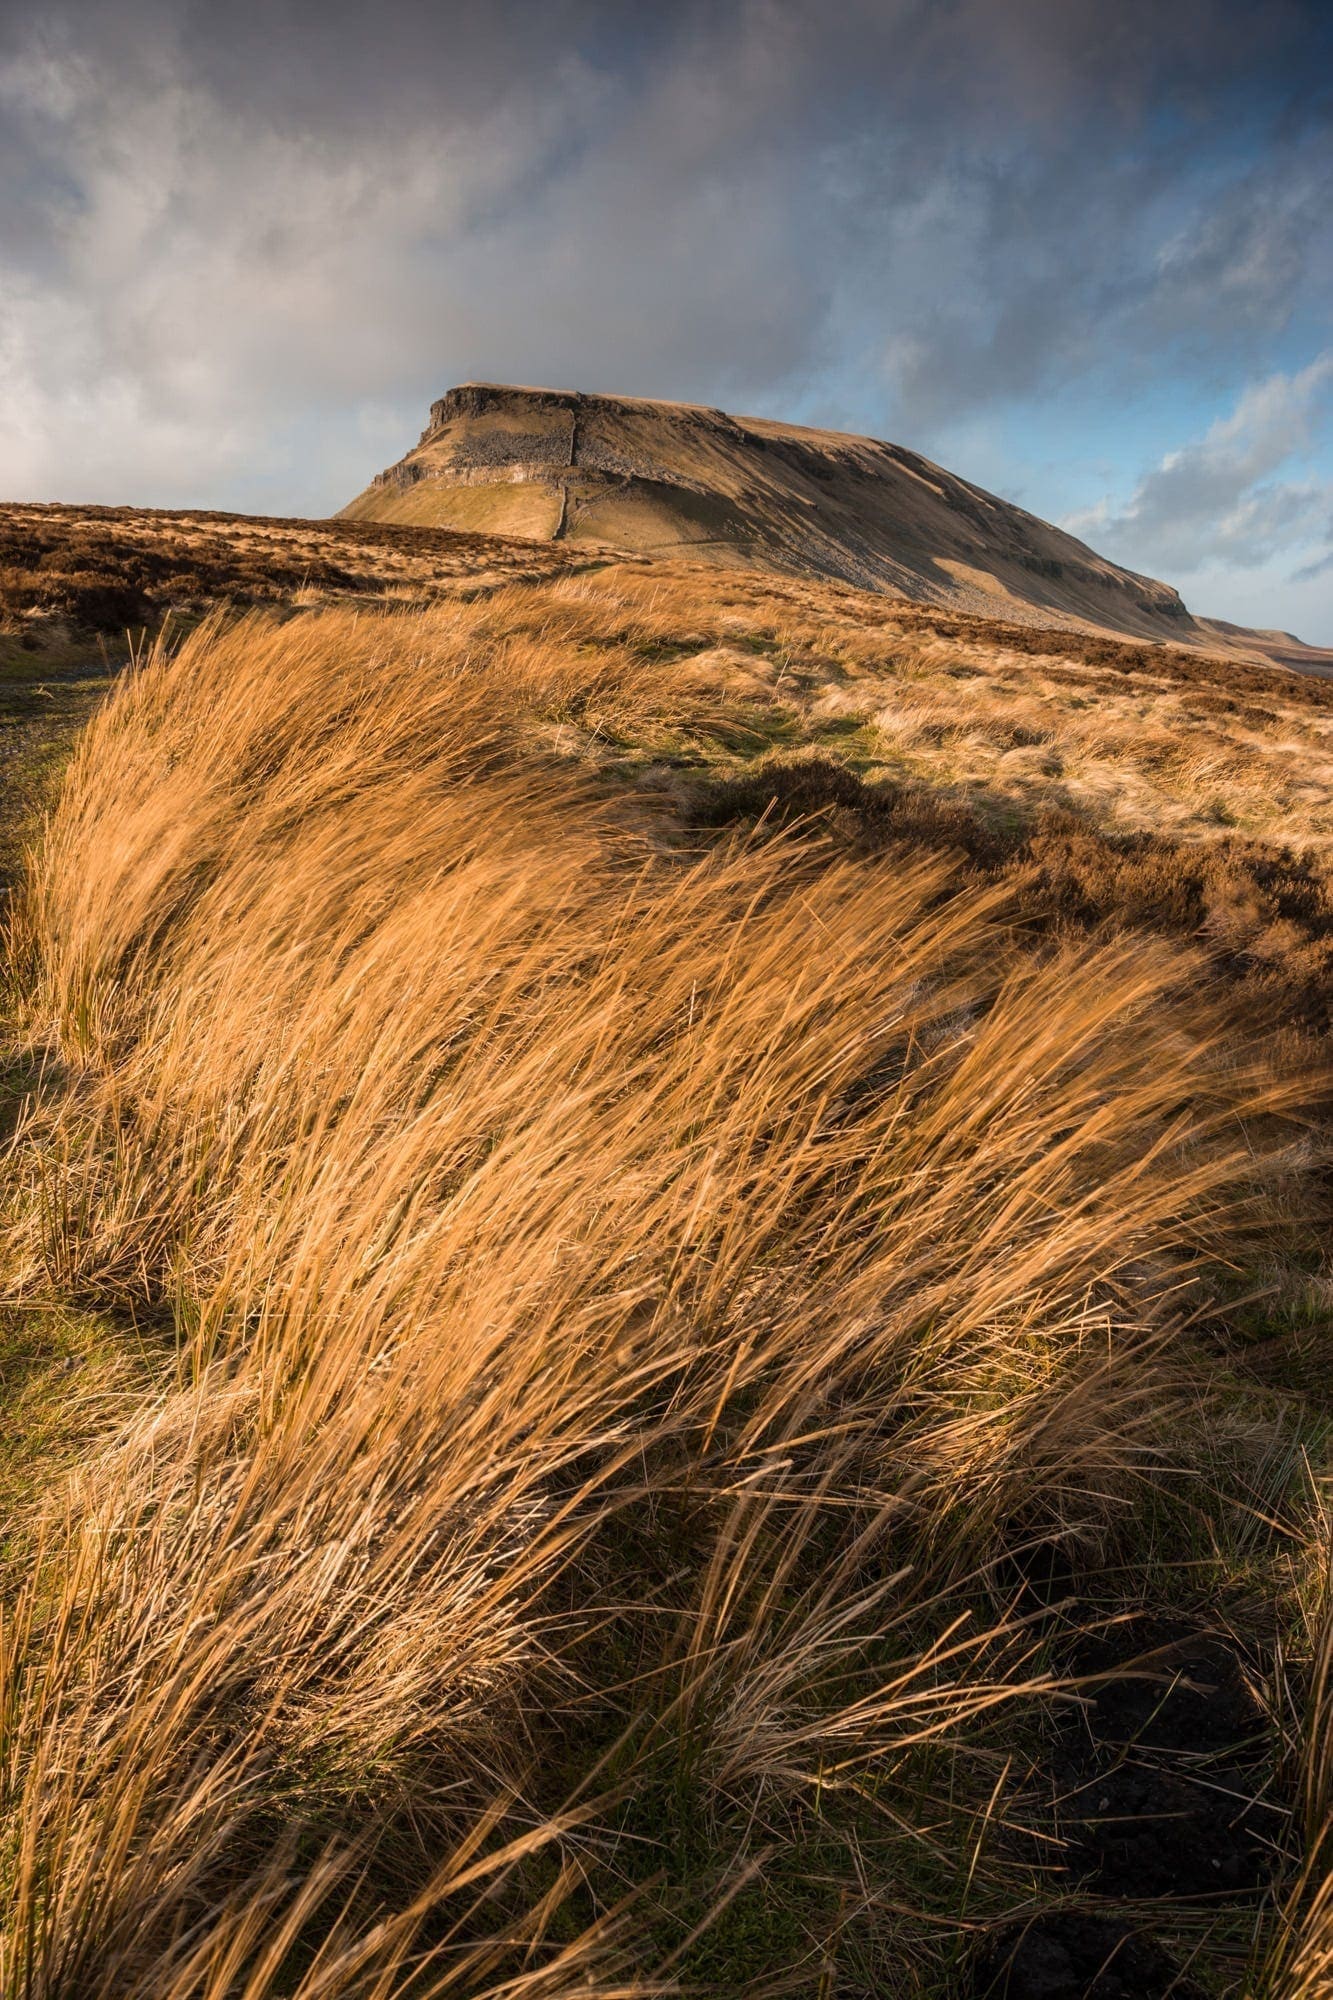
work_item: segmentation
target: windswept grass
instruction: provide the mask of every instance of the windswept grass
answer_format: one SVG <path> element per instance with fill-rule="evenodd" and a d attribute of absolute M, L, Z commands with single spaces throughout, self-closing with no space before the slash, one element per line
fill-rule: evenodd
<path fill-rule="evenodd" d="M 153 1387 L 27 1521 L 35 1559 L 7 1614 L 0 1657 L 0 1993 L 8 2000 L 640 1994 L 659 1991 L 939 1994 L 986 1930 L 1045 1895 L 1028 1775 L 1062 1677 L 1022 1579 L 1055 1553 L 1091 1574 L 1160 1561 L 1201 1518 L 1221 1564 L 1229 1532 L 1289 1547 L 1294 1605 L 1310 1511 L 1293 1416 L 1256 1398 L 1240 1413 L 1224 1353 L 1193 1330 L 1213 1282 L 1306 1213 L 1308 1150 L 1281 1116 L 1292 1095 L 1197 996 L 1192 953 L 1141 931 L 1032 942 L 1008 884 L 968 882 L 939 854 L 836 858 L 792 837 L 683 846 L 657 812 L 573 764 L 552 731 L 716 734 L 736 723 L 735 699 L 552 592 L 537 622 L 505 596 L 430 614 L 210 623 L 127 678 L 84 736 L 13 929 L 12 966 L 39 1075 L 12 1149 L 7 1262 L 13 1294 L 131 1318 L 155 1356 Z"/>

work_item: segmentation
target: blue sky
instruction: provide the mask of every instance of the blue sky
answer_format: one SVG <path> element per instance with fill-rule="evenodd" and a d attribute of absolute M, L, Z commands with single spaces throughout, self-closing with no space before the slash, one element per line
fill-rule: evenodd
<path fill-rule="evenodd" d="M 415 439 L 431 398 L 472 376 L 676 397 L 858 430 L 906 443 L 1180 588 L 1193 609 L 1333 642 L 1333 9 L 1304 1 L 1154 0 L 664 0 L 652 9 L 597 0 L 346 6 L 335 0 L 51 0 L 39 11 L 0 0 L 0 489 L 6 496 L 112 500 L 292 513 L 330 512 Z"/>

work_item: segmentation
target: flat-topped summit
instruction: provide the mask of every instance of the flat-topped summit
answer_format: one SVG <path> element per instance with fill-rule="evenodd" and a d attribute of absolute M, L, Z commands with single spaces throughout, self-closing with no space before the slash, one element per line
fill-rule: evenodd
<path fill-rule="evenodd" d="M 742 426 L 719 408 L 648 398 L 636 398 L 525 385 L 511 385 L 474 381 L 453 387 L 431 405 L 430 420 L 421 441 L 453 419 L 493 413 L 507 406 L 535 409 L 539 407 L 558 408 L 571 413 L 596 406 L 603 411 L 676 413 L 689 417 L 705 418 L 739 430 Z"/>
<path fill-rule="evenodd" d="M 1018 622 L 1085 627 L 1260 656 L 1270 653 L 1261 637 L 1195 621 L 1169 584 L 1123 569 L 1069 534 L 901 447 L 870 438 L 727 413 L 701 405 L 468 381 L 435 400 L 419 443 L 343 510 L 353 518 L 437 525 L 817 576 Z"/>

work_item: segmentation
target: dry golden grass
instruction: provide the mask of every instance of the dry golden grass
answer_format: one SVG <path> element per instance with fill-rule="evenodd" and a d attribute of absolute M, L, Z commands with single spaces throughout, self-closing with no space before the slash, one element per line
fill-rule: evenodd
<path fill-rule="evenodd" d="M 491 630 L 529 632 L 550 621 L 587 643 L 655 644 L 693 655 L 700 675 L 765 707 L 777 749 L 795 740 L 840 746 L 869 775 L 916 778 L 994 811 L 1059 805 L 1106 829 L 1212 841 L 1236 832 L 1324 858 L 1333 839 L 1333 688 L 1309 675 L 1202 657 L 1181 649 L 998 624 L 822 581 L 630 559 L 602 550 L 433 529 L 344 521 L 304 522 L 138 509 L 0 507 L 0 649 L 6 633 L 44 651 L 67 649 L 80 624 L 116 632 L 173 614 L 190 619 L 216 603 L 310 605 L 350 598 L 416 605 L 497 590 L 504 602 Z"/>
<path fill-rule="evenodd" d="M 1249 1268 L 1257 1242 L 1306 1212 L 1305 1153 L 1276 1114 L 1290 1095 L 1191 992 L 1198 960 L 1141 930 L 1032 946 L 1008 886 L 968 884 L 939 855 L 841 858 L 788 839 L 685 846 L 652 797 L 608 790 L 607 767 L 658 768 L 669 741 L 722 770 L 754 753 L 779 701 L 808 728 L 831 696 L 905 670 L 856 659 L 850 627 L 759 624 L 762 584 L 709 597 L 621 572 L 411 616 L 331 612 L 206 627 L 127 678 L 84 737 L 15 920 L 11 954 L 29 1044 L 45 1063 L 10 1156 L 9 1289 L 26 1301 L 81 1300 L 131 1320 L 158 1342 L 156 1388 L 31 1515 L 32 1572 L 9 1606 L 0 1658 L 0 1993 L 8 2000 L 643 1994 L 681 1977 L 706 1990 L 825 1993 L 845 1948 L 886 1993 L 936 1993 L 958 1953 L 1039 1879 L 1004 1834 L 1023 1802 L 1018 1744 L 1051 1693 L 1051 1668 L 1004 1567 L 1054 1545 L 1092 1566 L 1137 1558 L 1179 1501 L 1230 1480 L 1301 1535 L 1300 1494 L 1264 1484 L 1292 1424 L 1280 1406 L 1238 1407 L 1225 1356 L 1184 1327 L 1215 1268 Z M 725 675 L 696 671 L 698 655 L 758 635 Z M 782 1916 L 745 1929 L 770 1884 Z"/>
<path fill-rule="evenodd" d="M 868 777 L 913 778 L 999 813 L 1059 806 L 1106 830 L 1214 841 L 1233 831 L 1325 858 L 1333 841 L 1333 687 L 1311 677 L 1059 633 L 1029 634 L 979 619 L 952 618 L 837 586 L 731 574 L 722 579 L 682 566 L 613 567 L 555 584 L 548 595 L 577 602 L 594 627 L 699 652 L 713 684 L 731 685 L 787 713 L 787 741 L 842 750 Z"/>

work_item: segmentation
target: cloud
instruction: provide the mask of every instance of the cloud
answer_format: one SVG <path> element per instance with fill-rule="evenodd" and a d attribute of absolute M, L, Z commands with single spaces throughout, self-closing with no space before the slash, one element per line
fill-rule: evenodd
<path fill-rule="evenodd" d="M 1230 415 L 1214 423 L 1198 441 L 1167 454 L 1140 482 L 1123 507 L 1106 502 L 1070 517 L 1065 525 L 1132 566 L 1189 574 L 1214 565 L 1257 569 L 1283 549 L 1300 548 L 1328 534 L 1333 484 L 1317 477 L 1279 478 L 1274 475 L 1311 454 L 1333 398 L 1333 349 L 1294 375 L 1278 373 L 1247 388 Z"/>
<path fill-rule="evenodd" d="M 1333 518 L 1328 522 L 1327 533 L 1330 546 L 1329 553 L 1314 561 L 1303 565 L 1292 572 L 1290 581 L 1295 584 L 1309 583 L 1328 575 L 1333 575 Z"/>
<path fill-rule="evenodd" d="M 1096 381 L 1107 398 L 1130 395 L 1148 378 L 1252 371 L 1300 314 L 1316 320 L 1333 300 L 1333 151 L 1325 131 L 1290 136 L 1259 163 L 1219 159 L 1183 166 L 1174 146 L 1105 151 L 1093 145 L 1058 158 L 1019 151 L 1012 160 L 963 155 L 915 201 L 894 207 L 886 268 L 911 302 L 884 344 L 880 360 L 897 408 L 933 424 L 956 422 L 969 411 L 1077 381 Z"/>
<path fill-rule="evenodd" d="M 277 10 L 278 52 L 307 29 L 329 76 L 308 102 L 308 81 L 244 90 L 202 19 L 144 24 L 146 61 L 54 32 L 27 38 L 0 66 L 0 115 L 29 164 L 27 198 L 0 237 L 0 457 L 10 489 L 199 499 L 262 492 L 288 468 L 301 501 L 322 484 L 326 506 L 363 483 L 368 463 L 342 469 L 369 406 L 396 409 L 395 456 L 431 394 L 468 373 L 685 392 L 703 377 L 772 381 L 807 360 L 822 295 L 802 266 L 788 207 L 791 177 L 763 127 L 783 85 L 762 43 L 738 34 L 704 60 L 688 35 L 628 91 L 578 48 L 591 11 L 559 7 L 525 40 L 521 8 L 441 47 L 437 15 L 410 9 L 422 42 L 413 63 L 404 34 L 394 63 L 371 59 L 360 30 L 331 57 L 327 21 L 306 10 Z M 353 54 L 366 54 L 363 98 L 351 89 Z"/>

